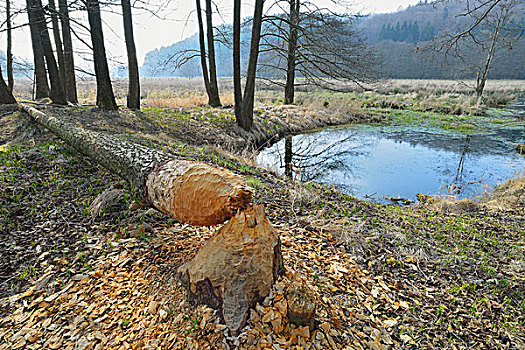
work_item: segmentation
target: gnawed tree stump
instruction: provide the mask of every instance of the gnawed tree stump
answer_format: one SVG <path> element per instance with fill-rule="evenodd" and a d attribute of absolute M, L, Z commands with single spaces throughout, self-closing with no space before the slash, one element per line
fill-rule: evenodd
<path fill-rule="evenodd" d="M 179 275 L 188 288 L 191 301 L 206 304 L 213 308 L 218 309 L 227 327 L 236 334 L 245 325 L 249 315 L 249 310 L 259 300 L 267 296 L 276 280 L 284 271 L 279 239 L 273 227 L 266 217 L 263 206 L 254 205 L 244 211 L 240 211 L 213 236 L 191 261 L 181 266 L 178 270 Z"/>
<path fill-rule="evenodd" d="M 251 201 L 252 190 L 245 183 L 241 177 L 227 170 L 205 164 L 200 162 L 177 159 L 172 155 L 137 144 L 124 141 L 112 136 L 83 129 L 43 113 L 29 106 L 21 104 L 22 110 L 26 112 L 37 122 L 52 131 L 55 135 L 112 172 L 129 182 L 136 194 L 149 205 L 180 221 L 194 225 L 206 226 L 220 224 L 232 217 L 238 210 L 246 207 Z"/>

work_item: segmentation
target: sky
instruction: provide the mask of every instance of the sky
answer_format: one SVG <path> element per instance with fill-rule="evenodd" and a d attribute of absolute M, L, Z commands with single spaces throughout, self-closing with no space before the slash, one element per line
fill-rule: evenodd
<path fill-rule="evenodd" d="M 193 35 L 197 30 L 194 0 L 142 0 L 157 4 L 160 9 L 156 14 L 143 10 L 134 10 L 133 16 L 134 24 L 134 32 L 139 62 L 142 66 L 146 53 L 162 46 L 167 46 Z M 109 58 L 113 65 L 126 62 L 126 54 L 121 17 L 117 14 L 120 7 L 116 5 L 111 8 L 106 8 L 103 14 L 105 43 Z M 418 3 L 421 0 L 352 0 L 351 5 L 334 7 L 331 0 L 319 0 L 315 2 L 330 7 L 340 12 L 345 11 L 358 12 L 365 14 L 392 12 Z M 13 36 L 13 52 L 15 56 L 20 56 L 32 59 L 31 46 L 29 32 L 26 28 L 15 29 Z M 215 24 L 231 23 L 233 0 L 215 0 L 221 9 L 221 16 L 214 16 Z M 253 13 L 253 1 L 245 1 L 242 10 L 242 17 L 249 16 Z M 6 51 L 6 37 L 5 32 L 0 32 L 0 50 Z M 77 39 L 74 43 L 75 50 L 87 52 L 86 46 Z M 23 13 L 16 17 L 14 25 L 21 24 L 27 21 L 27 16 Z M 21 7 L 23 0 L 13 0 L 13 7 Z M 85 24 L 87 20 L 80 14 L 72 14 Z M 0 23 L 4 23 L 5 18 L 1 12 L 0 17 Z M 89 43 L 89 38 L 84 31 L 84 39 Z M 88 57 L 88 53 L 83 56 Z"/>

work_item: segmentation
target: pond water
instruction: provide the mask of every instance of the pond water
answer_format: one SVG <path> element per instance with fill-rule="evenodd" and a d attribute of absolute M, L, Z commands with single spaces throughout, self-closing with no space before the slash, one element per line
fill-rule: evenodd
<path fill-rule="evenodd" d="M 361 198 L 371 199 L 377 202 L 390 202 L 392 198 L 415 199 L 416 194 L 421 193 L 430 195 L 439 194 L 453 195 L 459 198 L 481 196 L 485 191 L 525 169 L 525 156 L 518 154 L 513 144 L 525 142 L 525 128 L 502 128 L 483 134 L 463 135 L 454 133 L 419 130 L 404 126 L 394 127 L 349 126 L 326 129 L 320 131 L 286 138 L 260 152 L 256 159 L 259 164 L 285 174 L 285 163 L 292 164 L 291 175 L 297 180 L 336 185 L 343 192 Z"/>

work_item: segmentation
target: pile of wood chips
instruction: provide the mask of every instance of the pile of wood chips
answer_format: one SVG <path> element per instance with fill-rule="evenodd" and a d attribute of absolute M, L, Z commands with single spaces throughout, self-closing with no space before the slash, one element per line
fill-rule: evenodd
<path fill-rule="evenodd" d="M 253 308 L 247 325 L 239 335 L 232 335 L 220 321 L 216 311 L 202 305 L 190 305 L 186 300 L 186 293 L 175 277 L 176 267 L 191 258 L 213 233 L 212 229 L 177 224 L 169 229 L 155 228 L 156 239 L 149 242 L 134 237 L 113 243 L 113 249 L 102 256 L 89 273 L 72 276 L 69 281 L 50 282 L 41 289 L 49 274 L 44 275 L 26 292 L 0 301 L 0 310 L 10 309 L 8 316 L 0 320 L 0 349 L 216 349 L 361 349 L 366 348 L 381 349 L 396 348 L 411 340 L 392 337 L 392 328 L 400 321 L 395 319 L 380 319 L 374 316 L 374 309 L 381 304 L 388 304 L 395 308 L 409 307 L 406 303 L 395 301 L 394 286 L 389 286 L 379 278 L 372 279 L 359 269 L 351 257 L 337 249 L 332 235 L 297 227 L 275 226 L 281 238 L 286 274 L 274 286 L 271 294 Z M 303 283 L 316 301 L 315 324 L 313 330 L 306 326 L 296 326 L 288 322 L 286 288 L 291 283 Z"/>

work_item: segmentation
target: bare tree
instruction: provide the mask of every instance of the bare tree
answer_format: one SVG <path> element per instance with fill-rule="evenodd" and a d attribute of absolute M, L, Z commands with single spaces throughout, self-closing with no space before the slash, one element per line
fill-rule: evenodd
<path fill-rule="evenodd" d="M 100 9 L 100 5 L 98 0 L 86 0 L 86 4 L 91 36 L 95 70 L 97 86 L 97 99 L 96 103 L 98 107 L 107 110 L 118 110 L 112 87 L 104 42 Z"/>
<path fill-rule="evenodd" d="M 206 19 L 208 52 L 206 52 L 205 38 L 201 4 L 201 0 L 196 0 L 196 8 L 199 32 L 199 47 L 200 59 L 204 82 L 208 98 L 208 105 L 215 107 L 221 105 L 218 88 L 216 62 L 215 57 L 215 48 L 214 31 L 212 17 L 212 7 L 211 0 L 205 0 L 206 8 Z M 208 59 L 208 64 L 206 61 L 206 56 Z"/>
<path fill-rule="evenodd" d="M 7 53 L 6 51 L 7 59 L 6 65 L 7 72 L 8 86 L 10 91 L 13 92 L 14 83 L 13 64 L 12 41 L 12 28 L 11 17 L 10 0 L 6 0 L 6 13 L 7 35 Z"/>
<path fill-rule="evenodd" d="M 74 64 L 73 50 L 70 25 L 68 3 L 67 5 L 67 0 L 58 0 L 59 6 L 59 12 L 61 21 L 63 45 L 64 65 L 64 87 L 66 94 L 67 100 L 73 103 L 78 103 L 77 95 L 76 80 Z"/>
<path fill-rule="evenodd" d="M 54 51 L 51 42 L 42 5 L 41 0 L 26 0 L 28 11 L 32 12 L 34 17 L 33 17 L 36 22 L 40 37 L 40 40 L 48 72 L 51 85 L 49 96 L 54 103 L 61 104 L 66 104 L 67 102 L 61 82 L 57 63 L 53 51 Z"/>
<path fill-rule="evenodd" d="M 287 57 L 286 82 L 285 87 L 285 104 L 292 104 L 294 101 L 295 85 L 296 57 L 298 38 L 298 32 L 300 8 L 300 0 L 289 0 L 289 13 L 288 17 L 289 25 L 288 48 Z M 291 177 L 291 170 L 290 175 Z"/>
<path fill-rule="evenodd" d="M 263 54 L 261 61 L 260 76 L 279 78 L 269 80 L 276 84 L 284 87 L 286 104 L 291 104 L 294 100 L 295 87 L 301 85 L 313 85 L 332 90 L 343 90 L 347 88 L 348 82 L 358 83 L 371 81 L 378 75 L 374 68 L 377 62 L 377 57 L 373 50 L 365 44 L 356 28 L 355 21 L 356 17 L 346 14 L 337 14 L 326 8 L 318 7 L 314 2 L 306 0 L 278 0 L 273 4 L 286 13 L 266 17 L 265 21 L 270 23 L 263 35 L 262 52 L 270 54 Z M 303 78 L 300 83 L 295 82 L 296 75 Z"/>
<path fill-rule="evenodd" d="M 498 49 L 511 49 L 516 42 L 522 38 L 525 28 L 517 21 L 525 9 L 525 3 L 521 0 L 466 0 L 465 5 L 465 10 L 457 16 L 458 26 L 452 30 L 445 33 L 431 43 L 430 48 L 434 50 L 466 60 L 470 59 L 465 52 L 470 52 L 474 49 L 485 54 L 485 58 L 480 62 L 474 65 L 477 69 L 475 92 L 477 97 L 482 98 L 490 70 Z M 444 0 L 440 1 L 440 3 L 447 2 Z"/>
<path fill-rule="evenodd" d="M 58 62 L 60 80 L 63 87 L 65 86 L 65 73 L 64 69 L 65 67 L 64 58 L 63 47 L 58 18 L 58 13 L 56 9 L 55 0 L 49 0 L 48 3 L 51 19 L 53 35 L 55 43 Z"/>
<path fill-rule="evenodd" d="M 264 0 L 256 0 L 255 5 L 253 19 L 252 31 L 245 87 L 243 95 L 241 91 L 240 52 L 241 40 L 240 41 L 241 25 L 240 8 L 241 4 L 241 0 L 234 0 L 234 14 L 233 37 L 233 56 L 234 78 L 235 113 L 238 126 L 248 131 L 252 128 L 253 122 L 253 112 L 256 74 L 262 24 Z"/>
<path fill-rule="evenodd" d="M 40 31 L 35 12 L 34 6 L 30 6 L 32 1 L 27 0 L 26 3 L 32 45 L 34 62 L 34 78 L 36 87 L 35 88 L 35 98 L 38 99 L 50 96 L 49 95 L 49 87 L 46 69 L 45 66 L 44 54 L 40 36 Z"/>
<path fill-rule="evenodd" d="M 221 104 L 219 94 L 217 76 L 217 72 L 215 54 L 215 49 L 214 30 L 212 17 L 213 15 L 212 8 L 212 4 L 211 0 L 205 0 L 206 8 L 206 16 L 207 34 L 208 52 L 208 56 L 210 87 L 210 106 L 220 106 Z"/>
<path fill-rule="evenodd" d="M 132 16 L 131 9 L 130 0 L 121 0 L 123 16 L 125 40 L 126 44 L 128 60 L 128 73 L 129 79 L 128 86 L 127 107 L 131 109 L 140 109 L 140 83 L 138 63 L 133 32 Z"/>
<path fill-rule="evenodd" d="M 202 15 L 201 2 L 200 0 L 196 0 L 196 10 L 198 22 L 199 47 L 200 55 L 200 60 L 202 71 L 205 88 L 209 99 L 209 104 L 211 104 L 211 98 L 210 83 L 207 65 L 206 60 L 206 56 L 205 39 L 203 23 Z"/>

